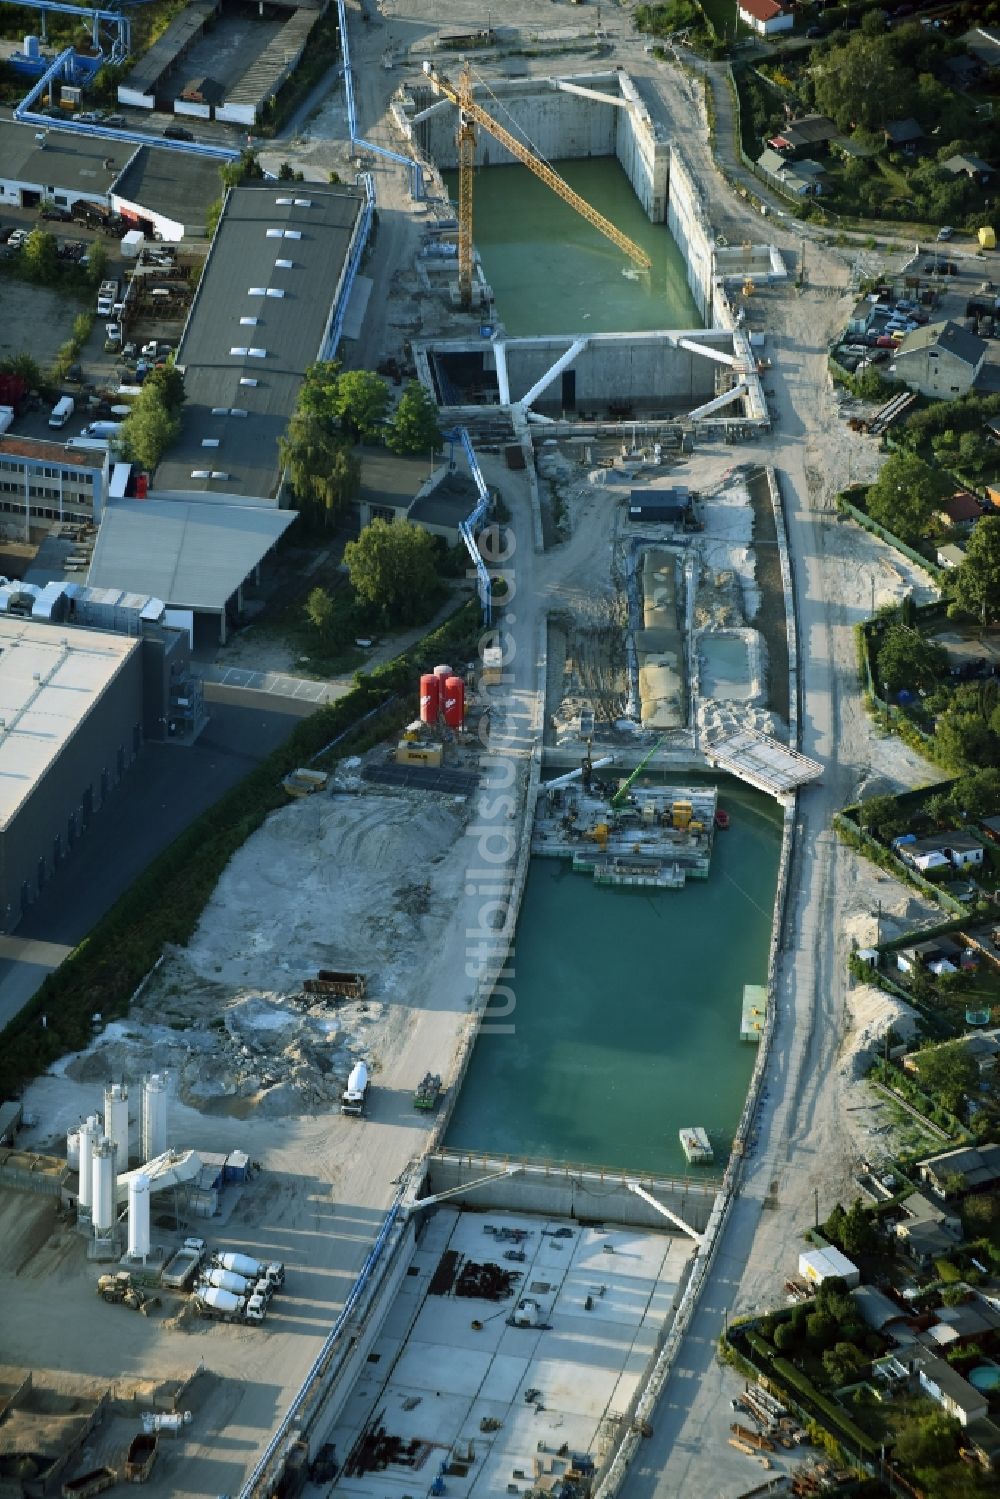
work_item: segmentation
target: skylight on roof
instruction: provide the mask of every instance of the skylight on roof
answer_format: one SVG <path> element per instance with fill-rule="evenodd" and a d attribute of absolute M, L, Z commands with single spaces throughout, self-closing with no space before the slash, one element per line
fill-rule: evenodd
<path fill-rule="evenodd" d="M 239 382 L 241 386 L 257 387 L 258 383 L 258 379 L 251 377 L 241 377 Z"/>
<path fill-rule="evenodd" d="M 288 259 L 277 259 L 275 262 L 275 268 L 288 269 L 293 268 L 294 262 Z"/>
<path fill-rule="evenodd" d="M 266 294 L 268 297 L 275 298 L 283 298 L 285 295 L 285 291 L 281 288 L 268 288 Z"/>
<path fill-rule="evenodd" d="M 252 347 L 247 350 L 249 357 L 264 359 L 262 358 L 266 358 L 266 350 L 263 348 Z"/>
<path fill-rule="evenodd" d="M 259 320 L 254 316 L 245 316 L 240 318 L 240 326 L 256 326 Z"/>
<path fill-rule="evenodd" d="M 246 346 L 233 346 L 230 350 L 231 356 L 240 357 L 246 357 L 248 353 L 248 350 Z"/>
<path fill-rule="evenodd" d="M 201 446 L 204 448 L 216 448 L 220 446 L 220 440 L 217 438 L 206 438 L 201 440 Z"/>
<path fill-rule="evenodd" d="M 248 289 L 248 295 L 255 296 L 265 296 L 268 290 L 264 287 L 252 287 Z"/>
<path fill-rule="evenodd" d="M 305 198 L 294 198 L 294 205 L 298 207 L 303 207 L 310 208 L 312 205 L 312 200 Z"/>

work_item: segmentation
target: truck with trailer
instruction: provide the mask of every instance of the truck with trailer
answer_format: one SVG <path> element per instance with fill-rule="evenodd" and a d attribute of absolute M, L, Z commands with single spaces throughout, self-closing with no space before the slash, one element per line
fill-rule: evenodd
<path fill-rule="evenodd" d="M 85 1499 L 89 1496 L 98 1494 L 114 1486 L 117 1482 L 118 1476 L 116 1470 L 107 1466 L 101 1466 L 84 1473 L 73 1479 L 63 1482 L 61 1489 L 62 1499 Z"/>
<path fill-rule="evenodd" d="M 359 1118 L 364 1115 L 369 1087 L 369 1079 L 367 1067 L 363 1061 L 358 1061 L 349 1075 L 346 1089 L 342 1095 L 340 1111 L 342 1115 Z"/>
<path fill-rule="evenodd" d="M 333 996 L 354 999 L 364 998 L 366 991 L 366 975 L 361 973 L 327 969 L 319 969 L 315 977 L 306 978 L 303 983 L 303 989 L 308 994 Z"/>
<path fill-rule="evenodd" d="M 158 1436 L 154 1433 L 141 1432 L 132 1439 L 127 1452 L 125 1467 L 125 1477 L 127 1481 L 137 1483 L 145 1482 L 148 1478 L 156 1458 L 158 1450 Z"/>

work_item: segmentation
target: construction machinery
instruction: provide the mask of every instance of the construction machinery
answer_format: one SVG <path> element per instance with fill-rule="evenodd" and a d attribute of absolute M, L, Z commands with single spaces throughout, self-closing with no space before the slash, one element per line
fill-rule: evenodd
<path fill-rule="evenodd" d="M 459 179 L 459 242 L 458 261 L 460 302 L 463 308 L 471 307 L 473 256 L 473 174 L 475 162 L 475 128 L 478 124 L 588 222 L 613 243 L 641 269 L 648 270 L 652 263 L 647 253 L 577 193 L 533 150 L 496 121 L 473 97 L 471 69 L 466 64 L 457 84 L 435 70 L 429 61 L 424 61 L 423 70 L 434 90 L 457 106 L 460 112 L 458 135 Z"/>
<path fill-rule="evenodd" d="M 642 758 L 634 769 L 611 799 L 610 805 L 613 810 L 620 809 L 625 803 L 630 789 L 646 766 L 666 742 L 666 736 L 663 736 Z"/>
<path fill-rule="evenodd" d="M 427 1072 L 414 1092 L 413 1103 L 414 1108 L 421 1111 L 430 1112 L 436 1109 L 441 1096 L 442 1088 L 442 1081 L 440 1075 Z"/>
<path fill-rule="evenodd" d="M 160 1297 L 150 1297 L 139 1287 L 133 1283 L 130 1273 L 126 1271 L 121 1271 L 114 1274 L 106 1274 L 99 1277 L 96 1288 L 99 1295 L 110 1304 L 122 1304 L 147 1316 L 150 1308 L 160 1304 Z"/>

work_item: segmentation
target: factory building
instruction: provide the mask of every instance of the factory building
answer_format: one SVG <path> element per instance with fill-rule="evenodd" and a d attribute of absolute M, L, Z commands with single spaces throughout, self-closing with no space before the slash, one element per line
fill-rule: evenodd
<path fill-rule="evenodd" d="M 3 434 L 0 438 L 0 512 L 24 517 L 26 529 L 32 521 L 51 520 L 83 525 L 99 520 L 107 494 L 111 464 L 109 453 L 70 447 L 63 443 Z"/>
<path fill-rule="evenodd" d="M 188 632 L 169 627 L 162 601 L 56 582 L 41 590 L 21 583 L 0 586 L 0 929 L 12 930 L 128 772 L 146 739 L 193 736 L 203 720 L 200 695 L 190 677 Z"/>
<path fill-rule="evenodd" d="M 57 129 L 42 131 L 7 120 L 0 121 L 0 202 L 24 208 L 38 207 L 43 201 L 51 201 L 62 207 L 70 207 L 79 200 L 105 205 L 113 182 L 135 151 L 134 145 L 128 142 L 79 135 Z"/>

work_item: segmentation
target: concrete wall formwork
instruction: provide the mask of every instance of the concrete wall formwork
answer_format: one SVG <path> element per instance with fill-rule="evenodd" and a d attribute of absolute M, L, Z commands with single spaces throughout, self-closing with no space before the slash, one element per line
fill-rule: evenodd
<path fill-rule="evenodd" d="M 696 304 L 707 324 L 713 324 L 713 287 L 714 241 L 693 176 L 682 155 L 675 146 L 670 151 L 670 173 L 667 224 L 686 261 L 688 283 Z"/>
<path fill-rule="evenodd" d="M 663 223 L 666 212 L 670 149 L 665 139 L 661 139 L 631 80 L 625 75 L 613 72 L 566 76 L 565 81 L 627 102 L 614 104 L 558 89 L 550 80 L 519 80 L 495 85 L 492 94 L 476 89 L 477 102 L 547 161 L 613 156 L 618 159 L 649 219 Z M 393 107 L 395 120 L 411 143 L 443 169 L 457 168 L 456 111 L 449 103 L 413 124 L 414 117 L 438 102 L 438 97 L 429 86 L 406 91 Z M 515 158 L 481 126 L 476 130 L 476 166 L 514 165 Z"/>
<path fill-rule="evenodd" d="M 525 1160 L 516 1175 L 498 1175 L 496 1180 L 474 1188 L 466 1196 L 459 1189 L 451 1202 L 479 1211 L 490 1210 L 564 1218 L 582 1222 L 600 1222 L 657 1231 L 677 1232 L 665 1218 L 629 1189 L 626 1182 L 640 1180 L 635 1174 L 568 1164 L 543 1164 Z M 719 1179 L 641 1177 L 641 1186 L 700 1233 L 704 1231 L 710 1220 L 719 1185 Z M 446 1149 L 437 1151 L 430 1157 L 424 1185 L 429 1194 L 455 1189 L 495 1173 L 502 1173 L 511 1162 L 506 1158 Z"/>

